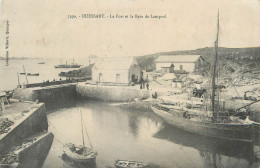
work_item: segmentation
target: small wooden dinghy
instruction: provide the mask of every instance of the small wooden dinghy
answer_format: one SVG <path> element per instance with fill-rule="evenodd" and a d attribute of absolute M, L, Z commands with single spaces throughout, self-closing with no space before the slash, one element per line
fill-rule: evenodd
<path fill-rule="evenodd" d="M 63 158 L 70 161 L 75 162 L 82 165 L 92 164 L 95 163 L 97 154 L 97 152 L 90 148 L 85 147 L 80 145 L 78 146 L 71 143 L 67 143 L 69 144 L 64 145 L 64 150 Z"/>
<path fill-rule="evenodd" d="M 115 163 L 116 168 L 148 168 L 148 164 L 140 162 L 135 161 L 121 160 L 117 160 Z"/>
<path fill-rule="evenodd" d="M 81 131 L 82 137 L 83 145 L 76 145 L 72 143 L 68 143 L 63 146 L 63 152 L 62 158 L 65 163 L 73 167 L 77 167 L 78 168 L 95 165 L 96 163 L 97 152 L 93 150 L 89 137 L 88 138 L 91 149 L 85 146 L 84 132 L 83 130 L 85 129 L 87 137 L 88 135 L 87 130 L 83 124 L 83 120 L 82 113 L 80 110 L 81 118 L 81 127 L 82 133 Z"/>

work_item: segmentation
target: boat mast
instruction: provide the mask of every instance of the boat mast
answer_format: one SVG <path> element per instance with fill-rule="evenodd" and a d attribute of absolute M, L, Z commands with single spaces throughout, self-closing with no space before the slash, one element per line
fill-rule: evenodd
<path fill-rule="evenodd" d="M 26 77 L 26 81 L 28 85 L 28 81 L 27 74 L 25 70 L 25 66 L 23 64 L 23 69 Z"/>
<path fill-rule="evenodd" d="M 81 122 L 82 136 L 83 146 L 85 147 L 84 135 L 83 128 L 83 123 L 82 112 L 80 110 L 81 118 Z"/>
<path fill-rule="evenodd" d="M 218 48 L 219 32 L 219 12 L 218 10 L 217 23 L 217 34 L 215 44 L 215 53 L 213 61 L 212 77 L 212 90 L 211 101 L 212 105 L 213 119 L 216 120 L 218 116 L 218 111 L 215 110 L 215 91 L 216 87 L 215 84 L 216 72 L 217 62 L 218 52 Z"/>
<path fill-rule="evenodd" d="M 19 73 L 17 71 L 18 82 L 19 88 L 20 86 L 20 82 L 19 77 Z"/>

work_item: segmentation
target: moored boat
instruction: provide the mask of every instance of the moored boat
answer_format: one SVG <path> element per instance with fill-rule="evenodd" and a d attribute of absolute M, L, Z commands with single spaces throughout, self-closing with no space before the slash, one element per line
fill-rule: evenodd
<path fill-rule="evenodd" d="M 77 167 L 92 166 L 96 164 L 96 162 L 97 152 L 93 150 L 89 137 L 88 138 L 90 146 L 90 148 L 86 147 L 85 144 L 84 134 L 83 130 L 85 129 L 87 137 L 88 135 L 87 131 L 83 123 L 83 118 L 82 113 L 80 110 L 81 118 L 81 127 L 82 133 L 81 131 L 82 137 L 83 145 L 77 145 L 70 143 L 68 143 L 63 146 L 63 153 L 62 158 L 65 163 L 73 167 Z"/>
<path fill-rule="evenodd" d="M 95 164 L 96 160 L 97 152 L 90 148 L 86 147 L 85 147 L 81 145 L 78 146 L 71 143 L 69 143 L 64 145 L 64 149 L 63 151 L 64 153 L 62 157 L 64 161 L 65 160 L 69 162 L 71 162 L 71 164 L 75 166 L 79 165 L 82 166 L 87 165 L 91 165 Z"/>
<path fill-rule="evenodd" d="M 174 109 L 168 109 L 165 107 L 161 108 L 160 105 L 155 105 L 151 107 L 155 114 L 156 114 L 166 121 L 168 124 L 180 129 L 182 129 L 189 132 L 198 134 L 206 136 L 224 139 L 243 141 L 250 141 L 254 140 L 255 136 L 254 137 L 255 131 L 253 124 L 249 123 L 235 122 L 229 121 L 231 122 L 212 122 L 210 118 L 208 118 L 208 121 L 205 117 L 199 116 L 203 118 L 197 118 L 197 116 L 191 115 L 189 115 L 189 113 L 182 110 Z"/>
<path fill-rule="evenodd" d="M 255 138 L 255 128 L 252 121 L 248 120 L 249 111 L 246 105 L 233 111 L 229 111 L 229 110 L 225 108 L 225 102 L 221 97 L 221 90 L 218 86 L 218 76 L 219 78 L 217 67 L 221 66 L 217 64 L 218 62 L 218 52 L 219 30 L 219 15 L 218 13 L 217 32 L 217 37 L 215 43 L 215 51 L 211 67 L 210 76 L 209 74 L 210 79 L 208 84 L 208 88 L 206 88 L 198 95 L 203 95 L 199 103 L 194 103 L 194 101 L 186 101 L 186 102 L 179 100 L 170 105 L 166 105 L 162 103 L 151 107 L 154 112 L 163 119 L 169 124 L 173 126 L 184 130 L 189 132 L 207 136 L 211 137 L 234 140 L 243 141 L 253 141 Z"/>
<path fill-rule="evenodd" d="M 134 161 L 122 160 L 117 160 L 115 163 L 115 167 L 118 168 L 148 168 L 148 164 L 141 162 Z"/>
<path fill-rule="evenodd" d="M 45 62 L 40 62 L 37 64 L 45 64 Z"/>

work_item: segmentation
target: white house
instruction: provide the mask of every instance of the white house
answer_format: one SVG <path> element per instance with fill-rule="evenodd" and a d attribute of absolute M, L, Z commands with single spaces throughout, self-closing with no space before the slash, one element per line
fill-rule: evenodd
<path fill-rule="evenodd" d="M 160 56 L 155 60 L 156 64 L 156 71 L 164 73 L 170 73 L 171 70 L 172 72 L 172 67 L 174 67 L 174 72 L 175 70 L 180 71 L 193 72 L 197 67 L 202 65 L 204 63 L 204 59 L 199 55 L 164 55 Z"/>
<path fill-rule="evenodd" d="M 103 57 L 97 59 L 92 69 L 92 81 L 104 83 L 119 83 L 128 84 L 132 82 L 136 83 L 140 81 L 141 70 L 135 58 L 133 57 Z"/>

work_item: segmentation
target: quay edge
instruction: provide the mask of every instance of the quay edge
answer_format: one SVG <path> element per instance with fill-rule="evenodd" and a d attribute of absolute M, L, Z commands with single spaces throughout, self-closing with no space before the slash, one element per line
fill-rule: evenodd
<path fill-rule="evenodd" d="M 140 99 L 140 100 L 149 98 L 150 97 L 150 93 L 148 90 L 140 89 L 136 88 L 138 87 L 124 86 L 115 86 L 89 85 L 85 85 L 84 83 L 80 83 L 76 85 L 76 91 L 78 96 L 84 99 L 92 99 L 105 101 L 114 102 L 126 102 L 131 101 L 135 99 Z"/>
<path fill-rule="evenodd" d="M 18 101 L 14 103 L 11 103 L 12 106 L 19 106 L 19 104 L 25 104 L 25 106 L 30 106 L 31 109 L 26 112 L 21 111 L 9 112 L 12 113 L 21 114 L 21 118 L 17 119 L 19 120 L 14 121 L 14 125 L 10 126 L 10 130 L 6 133 L 0 135 L 0 154 L 3 154 L 4 152 L 9 150 L 9 148 L 13 146 L 23 139 L 36 133 L 44 131 L 48 131 L 48 124 L 46 112 L 45 105 L 42 103 L 37 104 L 33 102 L 20 102 Z M 7 115 L 5 116 L 4 114 L 3 118 L 7 117 Z"/>
<path fill-rule="evenodd" d="M 37 137 L 36 141 L 31 145 L 25 148 L 18 152 L 19 162 L 19 164 L 17 168 L 39 168 L 43 166 L 45 161 L 47 157 L 53 142 L 54 136 L 52 133 L 48 132 L 42 132 L 44 133 L 37 134 L 32 137 Z"/>
<path fill-rule="evenodd" d="M 41 87 L 21 88 L 17 88 L 14 90 L 12 98 L 27 101 L 35 101 L 37 100 L 41 102 L 45 103 L 46 109 L 52 108 L 54 106 L 60 106 L 68 104 L 71 102 L 75 101 L 76 97 L 76 83 L 68 83 L 66 84 L 54 85 Z"/>

